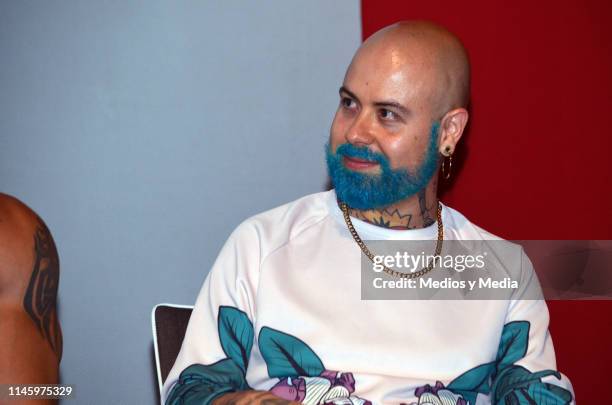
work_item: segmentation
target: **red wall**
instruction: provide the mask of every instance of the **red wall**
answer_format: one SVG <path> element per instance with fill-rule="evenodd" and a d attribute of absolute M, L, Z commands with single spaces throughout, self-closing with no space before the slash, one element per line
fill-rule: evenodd
<path fill-rule="evenodd" d="M 612 239 L 612 194 L 609 170 L 612 153 L 612 103 L 612 2 L 591 0 L 583 1 L 550 0 L 536 1 L 519 0 L 509 1 L 474 0 L 467 2 L 446 0 L 428 1 L 396 1 L 362 0 L 362 21 L 364 38 L 386 25 L 405 19 L 426 19 L 442 24 L 460 37 L 470 53 L 472 65 L 472 100 L 469 129 L 458 150 L 454 178 L 443 196 L 443 200 L 486 229 L 507 239 Z M 603 403 L 601 388 L 610 385 L 604 378 L 612 362 L 612 301 L 556 301 L 549 303 L 551 314 L 551 332 L 555 341 L 559 369 L 571 378 L 580 404 Z"/>

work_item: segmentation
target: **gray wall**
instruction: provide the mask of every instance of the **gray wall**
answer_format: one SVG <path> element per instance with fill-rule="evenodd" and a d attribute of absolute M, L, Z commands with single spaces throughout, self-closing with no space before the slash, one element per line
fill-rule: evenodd
<path fill-rule="evenodd" d="M 43 217 L 55 236 L 61 259 L 60 312 L 65 340 L 62 381 L 76 386 L 78 404 L 155 404 L 156 390 L 151 357 L 150 310 L 158 302 L 192 303 L 215 256 L 232 229 L 246 217 L 324 188 L 326 182 L 323 152 L 344 70 L 360 40 L 359 1 L 283 1 L 262 2 L 242 1 L 97 1 L 4 1 L 0 3 L 0 191 L 20 197 Z"/>

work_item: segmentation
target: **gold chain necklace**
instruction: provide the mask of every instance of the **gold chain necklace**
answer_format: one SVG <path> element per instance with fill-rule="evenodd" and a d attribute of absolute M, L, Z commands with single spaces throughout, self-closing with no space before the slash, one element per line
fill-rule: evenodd
<path fill-rule="evenodd" d="M 355 241 L 361 249 L 364 254 L 374 263 L 374 256 L 367 247 L 358 234 L 353 225 L 349 215 L 349 209 L 346 203 L 340 202 L 340 206 L 348 229 Z M 434 265 L 435 260 L 430 260 L 426 267 L 416 272 L 406 273 L 400 272 L 389 268 L 383 265 L 383 271 L 388 274 L 395 277 L 413 279 L 420 277 L 432 270 Z M 438 203 L 437 211 L 438 233 L 437 241 L 436 245 L 435 256 L 439 256 L 442 250 L 443 238 L 443 225 L 441 215 L 442 207 L 440 203 Z"/>

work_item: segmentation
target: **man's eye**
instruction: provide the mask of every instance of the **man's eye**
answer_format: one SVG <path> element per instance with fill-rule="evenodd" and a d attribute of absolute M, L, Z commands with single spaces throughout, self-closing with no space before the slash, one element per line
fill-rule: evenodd
<path fill-rule="evenodd" d="M 341 100 L 343 107 L 347 108 L 351 108 L 355 107 L 355 103 L 353 99 L 347 97 L 343 97 Z"/>
<path fill-rule="evenodd" d="M 383 119 L 388 120 L 392 120 L 396 118 L 396 114 L 393 112 L 387 109 L 380 109 L 379 112 L 380 117 Z"/>

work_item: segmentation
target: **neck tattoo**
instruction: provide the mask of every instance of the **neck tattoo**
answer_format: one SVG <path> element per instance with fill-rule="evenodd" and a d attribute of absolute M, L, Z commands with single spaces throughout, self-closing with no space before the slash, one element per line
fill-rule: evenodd
<path fill-rule="evenodd" d="M 438 203 L 435 197 L 437 181 L 434 179 L 430 188 L 425 188 L 419 191 L 411 200 L 402 206 L 394 205 L 379 209 L 361 210 L 349 208 L 349 212 L 350 216 L 380 227 L 398 230 L 406 230 L 423 228 L 428 227 L 434 224 L 436 220 L 436 214 Z M 428 197 L 427 189 L 431 190 Z"/>

